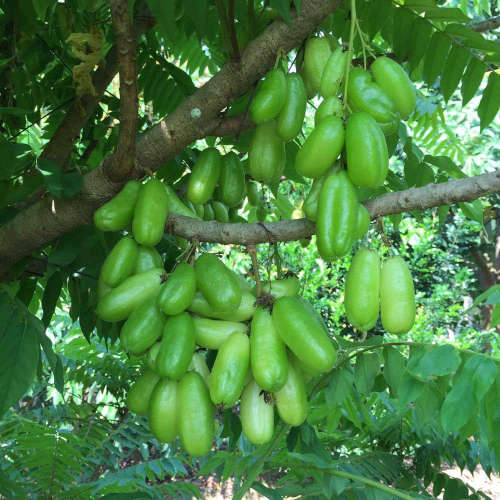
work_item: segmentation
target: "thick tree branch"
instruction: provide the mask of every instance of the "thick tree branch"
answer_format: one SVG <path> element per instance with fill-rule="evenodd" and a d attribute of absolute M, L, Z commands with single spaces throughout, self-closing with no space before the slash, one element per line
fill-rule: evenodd
<path fill-rule="evenodd" d="M 226 223 L 201 221 L 181 216 L 170 216 L 166 226 L 167 230 L 179 236 L 192 240 L 216 243 L 250 245 L 261 243 L 283 241 L 290 241 L 308 237 L 315 233 L 315 223 L 307 219 L 303 219 L 250 224 L 240 223 Z M 372 219 L 382 216 L 414 210 L 420 210 L 472 200 L 495 193 L 500 192 L 500 169 L 494 172 L 464 179 L 459 179 L 437 184 L 430 184 L 423 187 L 388 193 L 367 201 L 365 205 L 369 212 Z"/>
<path fill-rule="evenodd" d="M 496 29 L 500 27 L 500 16 L 495 16 L 490 18 L 470 24 L 470 28 L 475 31 L 479 32 L 483 32 L 492 30 Z"/>
<path fill-rule="evenodd" d="M 113 181 L 119 182 L 128 177 L 134 166 L 138 117 L 137 76 L 135 36 L 133 36 L 131 19 L 129 13 L 127 0 L 110 0 L 110 5 L 119 63 L 120 85 L 120 124 L 117 151 L 109 168 L 108 175 Z"/>

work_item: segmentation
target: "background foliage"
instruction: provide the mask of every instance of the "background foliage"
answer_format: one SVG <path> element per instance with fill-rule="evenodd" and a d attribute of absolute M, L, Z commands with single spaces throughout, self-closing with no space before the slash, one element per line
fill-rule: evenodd
<path fill-rule="evenodd" d="M 418 315 L 415 327 L 405 338 L 382 337 L 382 328 L 375 328 L 367 339 L 359 339 L 346 322 L 342 301 L 343 280 L 351 257 L 326 265 L 319 257 L 313 244 L 303 248 L 299 242 L 279 245 L 279 268 L 297 273 L 303 281 L 303 293 L 323 315 L 343 354 L 338 370 L 327 377 L 310 380 L 311 410 L 307 423 L 295 429 L 279 428 L 271 445 L 257 448 L 245 440 L 237 416 L 229 410 L 221 415 L 215 452 L 196 463 L 175 446 L 161 445 L 150 435 L 144 418 L 127 413 L 123 398 L 144 361 L 125 357 L 116 342 L 118 329 L 95 318 L 96 280 L 102 261 L 117 237 L 86 226 L 67 234 L 32 257 L 41 265 L 37 273 L 24 274 L 28 261 L 18 263 L 19 280 L 0 287 L 0 444 L 4 457 L 0 464 L 0 494 L 7 497 L 162 498 L 166 495 L 200 496 L 194 476 L 234 477 L 236 498 L 250 486 L 269 498 L 299 495 L 332 498 L 394 498 L 395 487 L 403 499 L 444 492 L 445 498 L 477 498 L 481 495 L 441 473 L 442 463 L 456 463 L 473 471 L 480 463 L 487 473 L 499 469 L 500 385 L 498 330 L 500 293 L 496 280 L 495 247 L 499 232 L 496 216 L 498 196 L 486 200 L 386 218 L 371 229 L 365 241 L 385 254 L 399 253 L 411 264 L 417 291 Z M 361 62 L 372 53 L 394 53 L 397 60 L 406 61 L 419 90 L 417 111 L 393 141 L 395 151 L 386 190 L 396 190 L 482 173 L 499 163 L 498 124 L 494 120 L 500 97 L 500 79 L 495 70 L 500 59 L 496 33 L 479 34 L 468 23 L 499 13 L 493 3 L 421 0 L 357 2 L 360 27 L 366 35 L 364 47 L 357 37 L 354 53 Z M 0 2 L 0 154 L 0 225 L 47 192 L 58 198 L 70 197 L 82 189 L 82 176 L 115 150 L 118 135 L 119 101 L 116 81 L 110 86 L 80 134 L 69 159 L 61 166 L 41 155 L 71 105 L 79 99 L 72 68 L 81 63 L 67 39 L 71 33 L 89 33 L 106 54 L 114 41 L 107 1 L 91 0 Z M 147 0 L 159 24 L 140 39 L 138 49 L 141 132 L 160 120 L 220 69 L 227 59 L 226 42 L 218 27 L 217 2 L 207 0 L 171 1 Z M 309 187 L 292 169 L 298 143 L 287 146 L 287 178 L 276 191 L 263 191 L 268 220 L 294 217 Z M 290 2 L 262 2 L 235 2 L 235 25 L 241 49 L 277 16 L 289 21 Z M 215 137 L 191 145 L 157 174 L 178 188 L 200 149 L 215 144 Z M 346 2 L 317 31 L 330 32 L 347 43 L 351 10 Z M 276 247 L 262 246 L 258 252 L 264 275 L 276 276 Z M 252 278 L 250 259 L 237 249 L 221 248 L 230 263 Z M 167 234 L 159 247 L 169 270 L 181 251 Z M 228 137 L 218 142 L 220 148 L 246 153 L 250 133 L 242 133 L 237 142 Z M 249 94 L 235 101 L 228 114 L 244 113 Z M 256 209 L 248 206 L 240 213 L 250 221 L 257 220 Z M 304 135 L 311 129 L 315 100 L 310 105 Z M 294 51 L 286 62 L 293 69 Z M 366 199 L 380 193 L 366 191 Z"/>

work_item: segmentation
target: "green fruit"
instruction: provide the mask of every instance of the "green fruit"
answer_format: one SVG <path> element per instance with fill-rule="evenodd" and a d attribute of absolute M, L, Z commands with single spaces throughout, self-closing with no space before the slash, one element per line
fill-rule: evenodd
<path fill-rule="evenodd" d="M 340 89 L 341 84 L 343 80 L 347 62 L 347 52 L 343 52 L 342 47 L 337 47 L 332 53 L 327 61 L 321 78 L 320 89 L 320 93 L 323 97 L 336 96 Z"/>
<path fill-rule="evenodd" d="M 96 210 L 93 217 L 95 226 L 102 231 L 117 231 L 126 229 L 132 220 L 134 210 L 141 185 L 138 181 L 133 180 L 126 183 L 122 190 L 116 196 Z"/>
<path fill-rule="evenodd" d="M 396 104 L 397 109 L 403 119 L 407 119 L 414 110 L 416 105 L 416 91 L 413 83 L 404 69 L 395 61 L 387 57 L 378 57 L 373 63 L 370 68 L 376 82 L 386 93 L 390 95 Z"/>
<path fill-rule="evenodd" d="M 168 443 L 174 441 L 177 435 L 177 421 L 178 417 L 177 400 L 177 382 L 172 380 L 162 379 L 155 386 L 150 398 L 148 417 L 149 426 L 152 433 L 158 441 Z"/>
<path fill-rule="evenodd" d="M 322 320 L 308 303 L 297 297 L 282 297 L 274 303 L 272 316 L 275 327 L 285 344 L 306 366 L 325 373 L 334 367 L 337 357 L 336 351 Z"/>
<path fill-rule="evenodd" d="M 156 371 L 156 360 L 161 344 L 160 342 L 155 342 L 151 347 L 148 352 L 147 357 L 147 365 L 149 369 Z"/>
<path fill-rule="evenodd" d="M 388 155 L 387 146 L 384 135 L 374 119 L 367 113 L 353 113 L 349 118 L 346 125 L 346 135 L 345 139 L 346 145 L 347 171 L 351 180 L 357 186 L 374 188 L 382 185 L 387 175 L 389 162 Z"/>
<path fill-rule="evenodd" d="M 315 128 L 328 116 L 336 116 L 342 118 L 343 114 L 343 110 L 342 101 L 338 98 L 334 96 L 331 96 L 324 99 L 317 109 L 315 113 L 314 120 Z"/>
<path fill-rule="evenodd" d="M 370 330 L 376 324 L 379 314 L 379 293 L 380 271 L 380 264 L 378 255 L 376 251 L 362 248 L 355 254 L 345 280 L 345 290 L 344 303 L 347 317 L 350 323 L 357 329 L 363 332 Z"/>
<path fill-rule="evenodd" d="M 204 205 L 204 220 L 209 221 L 215 220 L 215 213 L 211 203 L 208 203 Z"/>
<path fill-rule="evenodd" d="M 363 237 L 367 232 L 369 228 L 370 222 L 370 215 L 368 211 L 364 205 L 360 203 L 358 207 L 356 228 L 354 234 L 354 240 L 357 240 Z"/>
<path fill-rule="evenodd" d="M 317 217 L 317 213 L 319 198 L 322 186 L 325 180 L 328 175 L 328 173 L 323 176 L 319 178 L 313 180 L 312 185 L 305 201 L 303 205 L 303 210 L 307 218 L 315 221 Z"/>
<path fill-rule="evenodd" d="M 192 317 L 188 313 L 184 312 L 177 315 L 169 317 L 166 322 L 160 348 L 156 360 L 156 370 L 161 376 L 176 380 L 180 379 L 187 370 L 192 358 L 195 348 L 195 331 Z"/>
<path fill-rule="evenodd" d="M 280 112 L 286 100 L 287 88 L 286 79 L 284 73 L 277 68 L 270 71 L 259 85 L 256 93 L 250 106 L 250 115 L 254 124 L 260 124 L 268 121 L 276 117 Z"/>
<path fill-rule="evenodd" d="M 201 204 L 195 204 L 194 206 L 196 214 L 197 214 L 199 219 L 203 219 L 204 217 L 204 209 L 205 205 Z"/>
<path fill-rule="evenodd" d="M 138 247 L 138 253 L 134 269 L 133 274 L 139 274 L 154 268 L 163 268 L 163 262 L 161 257 L 157 250 L 153 247 L 149 247 L 140 245 Z"/>
<path fill-rule="evenodd" d="M 285 103 L 279 114 L 277 121 L 277 134 L 285 141 L 289 141 L 296 137 L 302 128 L 305 114 L 307 99 L 307 92 L 302 77 L 298 74 L 289 74 L 286 78 L 287 89 Z"/>
<path fill-rule="evenodd" d="M 251 323 L 250 344 L 250 357 L 252 373 L 255 380 L 260 387 L 264 390 L 274 392 L 280 389 L 285 384 L 288 374 L 288 361 L 285 346 L 274 326 L 271 315 L 267 309 L 258 306 Z"/>
<path fill-rule="evenodd" d="M 194 371 L 200 374 L 208 387 L 208 381 L 210 374 L 207 364 L 204 357 L 199 353 L 195 352 L 192 358 L 189 366 L 187 371 Z"/>
<path fill-rule="evenodd" d="M 141 186 L 137 200 L 132 223 L 132 229 L 134 237 L 139 244 L 146 246 L 156 246 L 160 241 L 164 233 L 168 212 L 168 200 L 163 183 L 157 179 L 152 179 Z"/>
<path fill-rule="evenodd" d="M 187 198 L 195 204 L 203 204 L 211 199 L 219 179 L 221 167 L 221 158 L 216 148 L 208 148 L 201 152 L 193 168 L 188 182 L 187 191 Z"/>
<path fill-rule="evenodd" d="M 220 346 L 213 366 L 209 381 L 210 396 L 213 403 L 222 405 L 227 408 L 233 406 L 241 395 L 249 365 L 250 347 L 248 335 L 240 332 L 235 332 Z"/>
<path fill-rule="evenodd" d="M 255 311 L 255 304 L 256 298 L 251 292 L 242 292 L 241 303 L 237 309 L 227 312 L 220 312 L 213 309 L 201 293 L 197 291 L 191 304 L 188 308 L 188 310 L 196 314 L 210 318 L 239 322 L 249 320 L 253 315 Z"/>
<path fill-rule="evenodd" d="M 248 201 L 251 205 L 255 206 L 259 206 L 261 204 L 262 198 L 261 192 L 258 184 L 252 181 L 247 181 L 247 190 L 246 188 L 247 193 Z"/>
<path fill-rule="evenodd" d="M 283 296 L 292 296 L 297 295 L 300 288 L 300 284 L 299 279 L 295 276 L 290 276 L 290 277 L 278 280 L 268 281 L 262 283 L 262 289 L 263 293 L 270 294 L 275 298 L 279 298 Z"/>
<path fill-rule="evenodd" d="M 408 332 L 414 324 L 416 315 L 415 296 L 413 281 L 410 271 L 405 261 L 399 256 L 388 258 L 383 264 L 380 275 L 380 299 L 381 319 L 383 328 L 389 333 L 396 334 L 402 334 Z"/>
<path fill-rule="evenodd" d="M 243 431 L 249 442 L 258 445 L 266 443 L 270 441 L 273 435 L 274 429 L 274 411 L 273 404 L 266 402 L 260 388 L 253 379 L 246 386 L 241 396 L 240 409 L 240 418 Z"/>
<path fill-rule="evenodd" d="M 198 214 L 193 210 L 183 203 L 177 195 L 172 187 L 164 183 L 165 190 L 167 195 L 169 210 L 170 213 L 183 216 L 199 219 Z"/>
<path fill-rule="evenodd" d="M 317 244 L 319 252 L 323 259 L 330 261 L 349 252 L 354 240 L 354 233 L 356 229 L 359 204 L 354 187 L 345 171 L 339 171 L 328 176 L 322 186 L 318 205 L 316 226 L 317 234 Z"/>
<path fill-rule="evenodd" d="M 239 284 L 233 273 L 213 254 L 202 254 L 195 262 L 196 281 L 199 289 L 211 307 L 218 312 L 229 312 L 237 309 L 241 302 L 242 294 Z"/>
<path fill-rule="evenodd" d="M 229 221 L 229 215 L 227 206 L 223 203 L 219 201 L 214 201 L 211 203 L 215 218 L 218 222 L 228 223 Z"/>
<path fill-rule="evenodd" d="M 219 349 L 222 344 L 235 332 L 239 332 L 247 334 L 248 330 L 248 326 L 245 324 L 240 322 L 217 320 L 207 318 L 195 317 L 193 319 L 195 331 L 195 337 L 197 345 L 211 349 Z"/>
<path fill-rule="evenodd" d="M 300 372 L 292 363 L 289 363 L 288 377 L 283 387 L 278 391 L 274 393 L 276 401 L 276 406 L 281 419 L 286 423 L 292 426 L 299 426 L 305 421 L 307 414 L 307 396 L 304 381 Z"/>
<path fill-rule="evenodd" d="M 321 37 L 313 37 L 308 39 L 305 46 L 304 63 L 304 73 L 307 80 L 310 84 L 315 95 L 320 90 L 322 75 L 327 62 L 331 55 L 331 49 L 329 41 L 325 38 Z"/>
<path fill-rule="evenodd" d="M 275 119 L 261 124 L 256 127 L 249 147 L 248 158 L 248 166 L 249 172 L 253 179 L 266 183 L 271 184 L 279 180 L 284 169 L 285 163 L 285 149 L 283 141 L 277 132 L 277 125 Z"/>
<path fill-rule="evenodd" d="M 99 277 L 97 287 L 97 296 L 99 301 L 107 294 L 113 289 L 105 283 L 104 282 L 101 277 Z"/>
<path fill-rule="evenodd" d="M 315 178 L 321 177 L 331 167 L 343 148 L 345 134 L 342 120 L 335 116 L 329 116 L 324 118 L 312 132 L 303 144 L 296 156 L 295 163 L 295 167 L 298 173 L 306 177 Z"/>
<path fill-rule="evenodd" d="M 104 283 L 111 287 L 115 287 L 121 283 L 133 273 L 138 254 L 138 247 L 135 241 L 130 237 L 124 237 L 115 245 L 104 261 L 101 269 L 100 278 Z"/>
<path fill-rule="evenodd" d="M 321 371 L 312 368 L 306 365 L 300 360 L 291 352 L 288 352 L 289 360 L 290 364 L 293 364 L 295 370 L 301 374 L 304 382 L 306 382 L 315 377 L 321 374 Z"/>
<path fill-rule="evenodd" d="M 159 376 L 154 371 L 146 369 L 142 375 L 137 379 L 128 392 L 126 402 L 127 407 L 134 413 L 141 415 L 145 415 L 148 413 L 151 394 L 159 380 Z"/>
<path fill-rule="evenodd" d="M 165 314 L 173 316 L 182 312 L 190 305 L 194 297 L 196 290 L 196 276 L 193 267 L 185 263 L 179 263 L 167 280 L 162 286 L 158 298 L 158 305 Z"/>
<path fill-rule="evenodd" d="M 146 301 L 134 309 L 122 327 L 120 335 L 120 341 L 123 347 L 127 352 L 138 355 L 144 352 L 156 342 L 161 335 L 165 322 L 165 318 L 154 302 Z"/>
<path fill-rule="evenodd" d="M 370 73 L 359 67 L 350 69 L 347 92 L 349 107 L 355 112 L 365 112 L 371 115 L 380 127 L 385 135 L 390 135 L 396 132 L 400 117 L 396 107 L 396 104 L 390 95 L 372 80 Z"/>
<path fill-rule="evenodd" d="M 246 186 L 245 179 L 245 170 L 238 156 L 234 152 L 230 152 L 222 157 L 222 168 L 219 181 L 221 193 L 221 200 L 226 206 L 233 207 L 239 205 L 245 197 Z"/>
<path fill-rule="evenodd" d="M 162 269 L 153 269 L 143 273 L 131 276 L 118 286 L 105 295 L 99 302 L 97 306 L 97 315 L 104 321 L 116 322 L 127 318 L 134 309 L 143 303 L 152 300 L 158 295 L 165 271 Z"/>
<path fill-rule="evenodd" d="M 214 418 L 214 408 L 210 400 L 209 392 L 201 375 L 192 370 L 184 375 L 178 385 L 177 393 L 178 409 L 177 429 L 182 443 L 187 453 L 195 457 L 206 455 L 211 449 L 215 435 Z"/>

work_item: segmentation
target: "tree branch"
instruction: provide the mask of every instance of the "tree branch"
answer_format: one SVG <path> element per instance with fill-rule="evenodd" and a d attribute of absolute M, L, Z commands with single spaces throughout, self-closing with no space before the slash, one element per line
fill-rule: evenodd
<path fill-rule="evenodd" d="M 129 13 L 127 0 L 110 0 L 110 5 L 119 63 L 120 85 L 120 124 L 117 151 L 109 168 L 108 175 L 112 181 L 119 182 L 128 177 L 134 166 L 138 117 L 137 77 L 136 54 L 136 48 L 135 39 L 132 32 L 132 25 Z"/>
<path fill-rule="evenodd" d="M 500 16 L 496 16 L 480 21 L 469 24 L 471 29 L 477 32 L 483 32 L 492 30 L 496 29 L 500 27 Z"/>
<path fill-rule="evenodd" d="M 251 245 L 262 243 L 297 240 L 311 236 L 315 233 L 315 223 L 307 219 L 302 219 L 260 223 L 222 223 L 214 221 L 201 221 L 182 216 L 170 215 L 166 226 L 167 230 L 187 239 L 213 243 Z M 372 219 L 391 214 L 414 210 L 422 210 L 434 207 L 468 201 L 495 193 L 500 192 L 500 170 L 464 179 L 459 179 L 437 184 L 431 184 L 418 188 L 384 194 L 364 203 L 369 212 Z"/>

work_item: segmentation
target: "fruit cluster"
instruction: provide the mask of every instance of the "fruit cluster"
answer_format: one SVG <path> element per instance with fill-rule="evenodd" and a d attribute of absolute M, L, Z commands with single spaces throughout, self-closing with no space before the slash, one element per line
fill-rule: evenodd
<path fill-rule="evenodd" d="M 124 236 L 115 246 L 104 261 L 99 279 L 99 298 L 97 313 L 102 320 L 113 322 L 125 321 L 121 324 L 120 343 L 127 352 L 134 355 L 147 355 L 147 368 L 130 390 L 127 400 L 130 410 L 148 416 L 151 431 L 160 441 L 171 442 L 178 436 L 187 452 L 194 456 L 204 455 L 210 450 L 215 434 L 215 405 L 228 409 L 238 403 L 243 432 L 251 443 L 261 444 L 271 440 L 274 428 L 274 406 L 283 421 L 294 426 L 300 425 L 307 416 L 307 400 L 304 377 L 331 370 L 336 362 L 336 349 L 322 320 L 308 303 L 298 296 L 299 280 L 295 277 L 263 283 L 259 298 L 254 287 L 242 276 L 229 269 L 214 254 L 202 253 L 192 265 L 180 262 L 167 278 L 160 255 L 153 246 L 157 242 L 156 231 L 164 230 L 164 215 L 150 212 L 147 229 L 139 225 L 145 205 L 138 205 L 144 192 L 156 197 L 156 186 L 164 187 L 158 181 L 150 180 L 137 189 L 135 207 L 130 192 L 136 190 L 136 184 L 130 183 L 112 200 L 95 212 L 95 222 L 101 230 L 125 229 L 131 224 L 133 236 Z M 210 371 L 201 351 L 217 351 Z M 159 205 L 152 203 L 149 209 L 158 211 Z M 122 203 L 126 196 L 130 203 Z"/>

